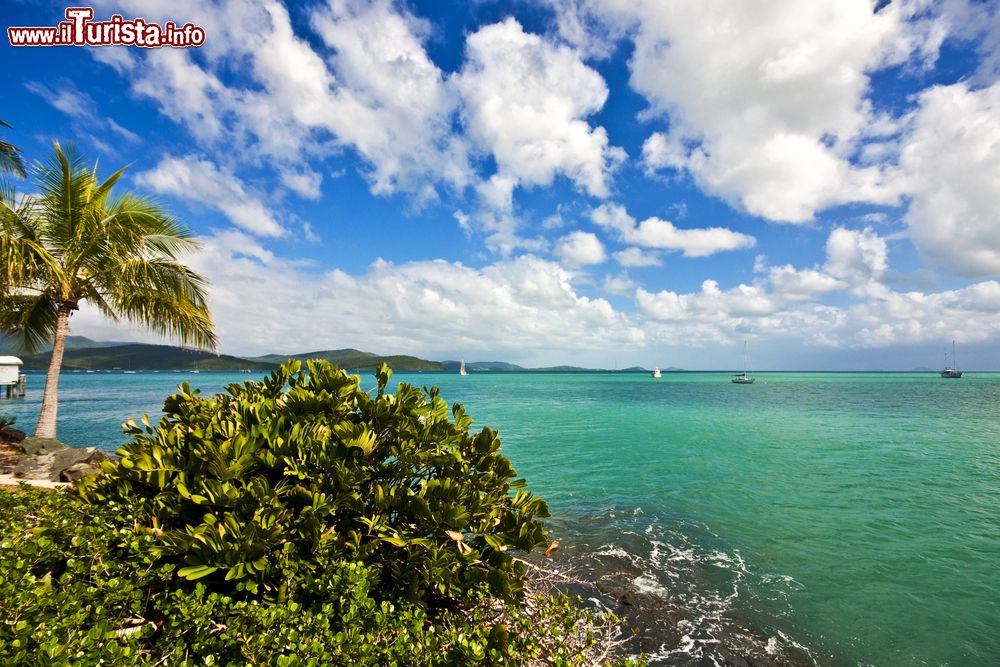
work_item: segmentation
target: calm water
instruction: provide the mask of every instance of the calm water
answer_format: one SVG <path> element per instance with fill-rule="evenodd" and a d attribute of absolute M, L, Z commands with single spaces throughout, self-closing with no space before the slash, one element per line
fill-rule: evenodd
<path fill-rule="evenodd" d="M 642 375 L 396 374 L 395 379 L 441 387 L 445 400 L 464 402 L 478 424 L 499 427 L 506 454 L 552 509 L 551 527 L 564 545 L 558 556 L 592 578 L 621 581 L 683 613 L 662 619 L 679 630 L 680 640 L 646 648 L 659 664 L 690 664 L 716 637 L 738 637 L 749 627 L 761 649 L 778 655 L 797 644 L 822 665 L 1000 665 L 1000 374 L 972 374 L 961 380 L 943 380 L 932 374 L 759 373 L 756 386 L 733 386 L 723 374 L 669 373 L 658 381 Z M 239 374 L 63 374 L 59 437 L 75 445 L 98 444 L 114 450 L 122 441 L 118 425 L 128 416 L 157 415 L 163 398 L 184 378 L 210 392 L 250 376 Z M 27 431 L 37 414 L 43 377 L 31 374 L 27 401 L 0 401 L 0 413 L 15 414 Z"/>

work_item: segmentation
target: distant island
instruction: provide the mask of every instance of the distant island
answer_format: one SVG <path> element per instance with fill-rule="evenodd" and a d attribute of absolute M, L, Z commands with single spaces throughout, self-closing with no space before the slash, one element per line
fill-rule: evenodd
<path fill-rule="evenodd" d="M 457 372 L 462 362 L 457 360 L 433 361 L 409 355 L 383 355 L 350 348 L 287 354 L 271 354 L 253 357 L 240 357 L 194 350 L 180 347 L 140 343 L 97 341 L 82 336 L 68 336 L 62 368 L 69 371 L 108 370 L 161 371 L 165 370 L 234 371 L 271 371 L 289 359 L 324 359 L 342 368 L 352 371 L 372 371 L 383 361 L 396 371 L 409 372 Z M 548 373 L 597 372 L 646 373 L 648 369 L 636 366 L 616 371 L 563 365 L 539 368 L 528 368 L 502 361 L 466 361 L 466 369 L 470 372 L 529 372 Z M 24 370 L 45 370 L 49 363 L 50 351 L 29 355 L 23 354 L 14 340 L 0 335 L 0 355 L 9 354 L 18 355 L 24 362 Z M 683 369 L 670 367 L 668 371 L 678 371 Z"/>

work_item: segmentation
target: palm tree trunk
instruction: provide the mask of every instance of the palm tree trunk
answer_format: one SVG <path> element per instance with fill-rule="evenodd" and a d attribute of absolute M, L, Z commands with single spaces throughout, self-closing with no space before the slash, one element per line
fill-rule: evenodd
<path fill-rule="evenodd" d="M 58 311 L 56 331 L 42 399 L 42 404 L 36 429 L 35 438 L 56 439 L 59 375 L 64 354 L 65 344 L 69 329 L 69 320 L 72 310 L 72 306 L 67 304 L 61 304 Z"/>

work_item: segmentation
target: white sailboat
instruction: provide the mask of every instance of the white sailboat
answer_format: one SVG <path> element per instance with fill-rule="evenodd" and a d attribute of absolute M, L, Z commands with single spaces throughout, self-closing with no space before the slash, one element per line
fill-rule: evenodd
<path fill-rule="evenodd" d="M 467 371 L 465 366 L 464 359 L 460 361 L 459 375 L 464 376 L 468 375 Z"/>
<path fill-rule="evenodd" d="M 947 351 L 945 351 L 945 366 L 939 375 L 943 378 L 952 379 L 962 378 L 963 372 L 957 369 L 957 363 L 955 355 L 955 342 L 953 339 L 952 346 L 951 363 L 949 364 Z"/>
<path fill-rule="evenodd" d="M 662 376 L 660 369 L 656 366 L 651 373 L 652 378 L 661 378 Z"/>
<path fill-rule="evenodd" d="M 731 378 L 731 383 L 742 384 L 753 384 L 756 379 L 749 375 L 749 366 L 748 343 L 745 339 L 744 346 L 744 372 L 737 374 L 733 374 Z"/>

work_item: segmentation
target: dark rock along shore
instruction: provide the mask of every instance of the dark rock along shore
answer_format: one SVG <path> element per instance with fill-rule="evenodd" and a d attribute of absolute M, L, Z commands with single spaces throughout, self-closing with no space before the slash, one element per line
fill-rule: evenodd
<path fill-rule="evenodd" d="M 53 439 L 45 439 L 29 437 L 22 431 L 8 426 L 0 430 L 0 473 L 11 475 L 20 480 L 42 480 L 50 482 L 74 482 L 86 475 L 96 473 L 100 462 L 109 459 L 108 455 L 98 447 L 75 448 Z"/>

